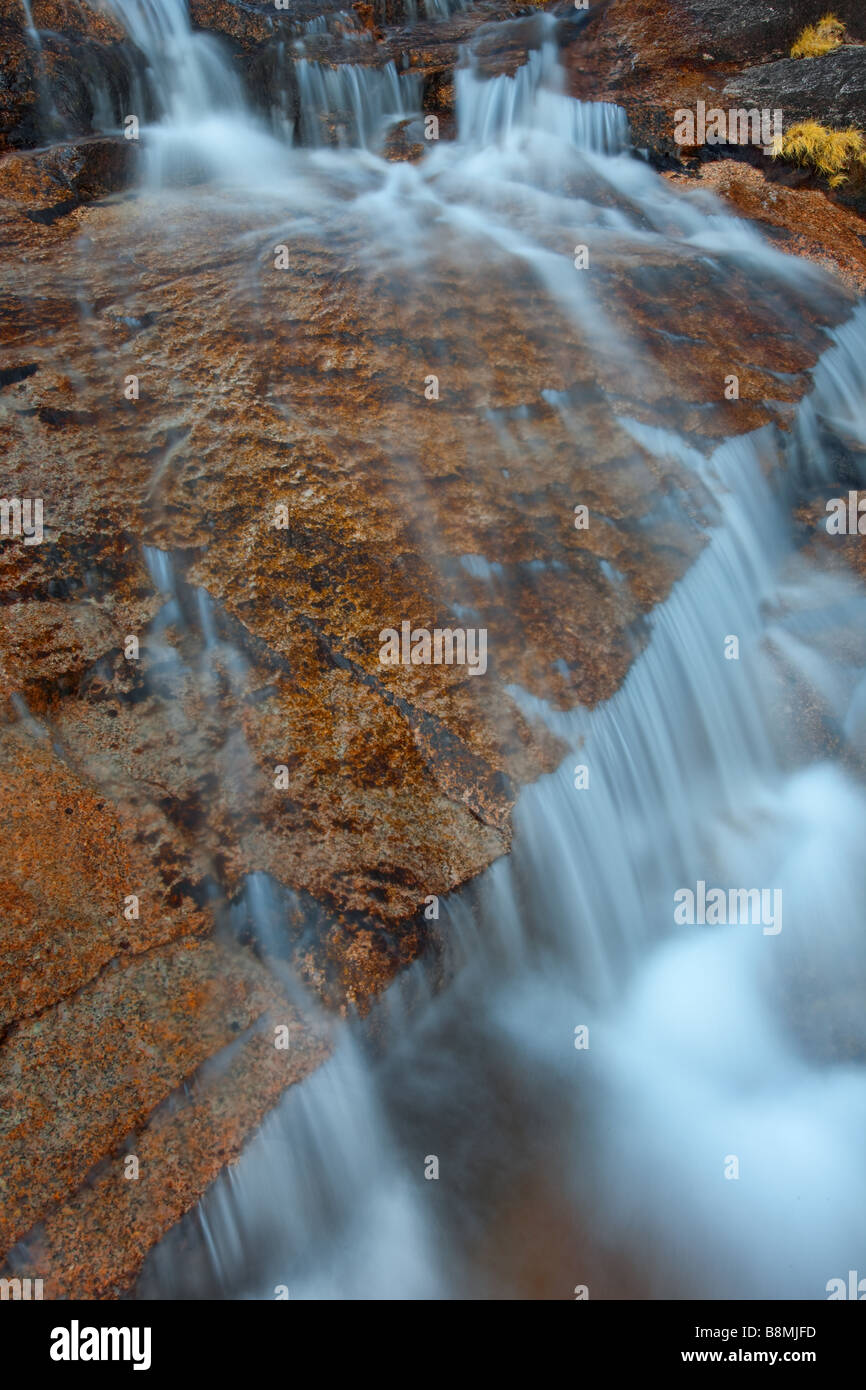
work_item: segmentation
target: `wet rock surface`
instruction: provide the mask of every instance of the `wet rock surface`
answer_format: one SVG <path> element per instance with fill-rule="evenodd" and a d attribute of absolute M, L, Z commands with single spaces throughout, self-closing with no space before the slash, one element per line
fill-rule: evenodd
<path fill-rule="evenodd" d="M 762 170 L 738 161 L 724 160 L 701 165 L 697 177 L 700 184 L 719 196 L 739 214 L 759 225 L 766 236 L 786 253 L 805 257 L 838 276 L 858 294 L 866 293 L 866 224 L 854 210 L 832 203 L 820 189 L 802 187 L 791 188 L 776 180 L 768 179 Z M 670 172 L 665 176 L 684 191 L 695 188 L 694 174 Z"/>
<path fill-rule="evenodd" d="M 93 137 L 73 143 L 53 145 L 43 150 L 10 153 L 0 161 L 0 201 L 16 208 L 21 216 L 40 223 L 54 222 L 80 205 L 125 189 L 133 178 L 136 166 L 137 146 L 122 139 Z"/>
<path fill-rule="evenodd" d="M 14 1266 L 47 1276 L 54 1296 L 114 1296 L 129 1284 L 146 1249 L 189 1207 L 282 1092 L 324 1060 L 328 1039 L 298 1012 L 273 961 L 286 961 L 326 1010 L 362 1010 L 428 942 L 424 900 L 453 891 L 508 850 L 518 788 L 559 764 L 563 747 L 519 712 L 514 687 L 563 708 L 610 698 L 645 640 L 645 619 L 699 552 L 713 504 L 672 459 L 661 462 L 638 446 L 617 417 L 684 431 L 701 448 L 772 421 L 785 427 L 833 324 L 845 317 L 866 273 L 857 216 L 817 190 L 770 185 L 764 171 L 728 161 L 674 173 L 686 193 L 701 179 L 786 245 L 842 275 L 800 301 L 694 252 L 685 278 L 682 252 L 608 235 L 593 244 L 593 282 L 614 336 L 590 345 L 563 309 L 541 296 L 533 270 L 441 237 L 421 246 L 426 268 L 369 255 L 370 228 L 350 213 L 300 233 L 285 205 L 257 215 L 220 197 L 117 198 L 138 169 L 137 151 L 119 137 L 93 136 L 89 88 L 63 76 L 80 47 L 43 48 L 43 76 L 15 9 L 6 5 L 0 215 L 12 262 L 0 303 L 0 416 L 4 496 L 45 499 L 45 541 L 0 546 L 0 660 L 4 934 L 0 1066 L 11 1105 L 0 1139 L 4 1217 L 0 1242 Z M 194 23 L 221 36 L 250 87 L 282 91 L 293 119 L 300 99 L 276 44 L 319 16 L 326 24 L 304 51 L 319 62 L 390 63 L 421 80 L 423 107 L 453 133 L 454 65 L 470 37 L 479 73 L 513 73 L 541 41 L 534 14 L 498 32 L 489 21 L 517 10 L 495 5 L 409 26 L 397 6 L 273 10 L 205 0 L 191 8 Z M 698 60 L 714 7 L 691 4 L 695 28 L 659 27 L 658 4 L 613 2 L 585 21 L 563 15 L 560 35 L 574 93 L 624 103 L 639 134 L 662 157 L 674 100 L 721 92 L 731 73 Z M 405 621 L 427 629 L 485 626 L 489 669 L 381 665 L 380 631 Z M 122 33 L 108 16 L 34 6 L 34 21 L 135 72 Z M 757 60 L 775 57 L 784 31 L 732 7 L 730 44 L 748 23 Z M 417 117 L 390 131 L 388 159 L 418 161 L 425 139 Z M 545 227 L 546 249 L 568 257 L 579 234 L 571 221 Z M 46 124 L 44 91 L 67 91 L 57 124 Z M 615 208 L 617 196 L 601 182 L 574 191 Z M 273 1029 L 287 1022 L 293 1039 L 289 1054 L 274 1049 Z M 729 372 L 740 377 L 740 400 L 723 398 Z M 575 505 L 590 508 L 590 530 L 574 528 Z M 644 369 L 623 366 L 622 342 L 630 343 Z M 126 1155 L 139 1157 L 141 1179 L 124 1176 Z M 288 268 L 275 269 L 274 247 L 289 244 Z M 439 377 L 439 399 L 424 395 L 430 373 Z M 796 339 L 782 326 L 800 309 Z"/>
<path fill-rule="evenodd" d="M 29 7 L 32 27 L 22 0 L 2 0 L 0 7 L 0 153 L 100 132 L 100 105 L 109 98 L 119 120 L 130 109 L 133 93 L 143 91 L 144 64 L 141 55 L 130 45 L 121 25 L 102 9 L 78 0 L 71 7 L 52 0 L 33 0 Z"/>

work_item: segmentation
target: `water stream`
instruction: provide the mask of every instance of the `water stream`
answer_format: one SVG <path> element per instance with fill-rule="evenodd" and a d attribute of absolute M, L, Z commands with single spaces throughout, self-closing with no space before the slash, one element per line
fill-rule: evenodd
<path fill-rule="evenodd" d="M 822 574 L 791 555 L 784 476 L 765 481 L 761 453 L 779 443 L 753 438 L 723 446 L 707 463 L 725 512 L 710 545 L 653 620 L 652 642 L 612 701 L 593 712 L 546 716 L 576 750 L 557 773 L 524 791 L 517 809 L 514 853 L 444 907 L 451 982 L 441 994 L 428 987 L 423 964 L 390 993 L 375 1051 L 345 1028 L 334 1060 L 282 1104 L 187 1224 L 207 1249 L 205 1261 L 171 1238 L 151 1258 L 142 1291 L 271 1298 L 282 1285 L 299 1298 L 572 1296 L 572 1287 L 587 1285 L 591 1297 L 821 1298 L 828 1281 L 856 1267 L 866 1234 L 862 1203 L 866 1109 L 862 1000 L 866 969 L 861 923 L 866 870 L 860 848 L 866 803 L 862 783 L 830 760 L 813 760 L 775 725 L 779 654 L 824 688 L 828 716 L 862 754 L 866 684 L 866 596 L 852 580 Z M 785 903 L 778 935 L 757 924 L 676 929 L 672 909 L 675 889 L 701 879 L 714 884 L 773 884 Z M 845 424 L 866 444 L 862 389 L 866 317 L 860 314 L 825 361 L 786 462 L 804 462 L 813 410 L 858 402 Z M 861 634 L 853 660 L 828 668 L 820 635 L 842 629 Z M 730 679 L 720 656 L 719 634 L 741 636 L 741 666 Z M 574 790 L 576 760 L 590 769 L 590 789 Z M 425 1160 L 439 1158 L 439 1181 L 424 1180 Z M 589 1028 L 589 1048 L 575 1048 L 575 1028 Z M 732 1154 L 741 1166 L 736 1182 L 723 1175 Z"/>
<path fill-rule="evenodd" d="M 515 688 L 517 703 L 547 722 L 571 750 L 559 769 L 520 794 L 512 853 L 441 905 L 436 962 L 419 961 L 381 1002 L 372 1025 L 339 1025 L 333 1060 L 285 1097 L 241 1156 L 148 1260 L 138 1290 L 145 1297 L 308 1298 L 572 1297 L 585 1287 L 591 1297 L 824 1298 L 827 1281 L 862 1265 L 866 1239 L 866 1030 L 863 1025 L 866 796 L 859 770 L 866 752 L 866 594 L 851 575 L 823 567 L 796 547 L 792 506 L 826 476 L 827 438 L 843 439 L 854 461 L 866 451 L 866 313 L 837 329 L 787 436 L 772 425 L 706 452 L 687 437 L 622 416 L 620 421 L 647 454 L 675 461 L 714 503 L 705 549 L 650 620 L 649 640 L 615 697 L 593 709 L 562 713 Z M 435 290 L 435 260 L 444 244 L 465 266 L 504 262 L 535 283 L 541 323 L 553 305 L 604 359 L 617 355 L 625 374 L 654 371 L 562 252 L 561 227 L 573 243 L 612 238 L 632 258 L 662 251 L 682 268 L 710 263 L 722 293 L 730 266 L 749 274 L 756 295 L 822 297 L 822 275 L 783 256 L 710 199 L 677 195 L 631 151 L 624 113 L 563 95 L 550 19 L 538 48 L 515 76 L 481 80 L 469 52 L 457 74 L 458 139 L 438 142 L 418 165 L 387 164 L 375 154 L 387 123 L 420 112 L 420 90 L 394 67 L 326 69 L 298 54 L 301 147 L 277 139 L 247 111 L 241 85 L 215 41 L 191 29 L 182 0 L 110 0 L 147 60 L 160 114 L 143 132 L 151 197 L 168 184 L 179 198 L 255 198 L 288 237 L 359 229 L 370 265 L 397 261 Z M 687 925 L 675 921 L 675 893 L 699 885 L 780 891 L 781 917 L 736 925 Z M 834 754 L 823 754 L 780 716 L 792 685 L 814 694 Z M 251 878 L 244 907 L 266 952 L 279 934 L 279 896 L 266 878 Z M 322 149 L 317 119 L 326 111 L 351 113 L 341 149 Z M 548 393 L 579 448 L 590 449 L 567 399 Z M 177 602 L 168 556 L 148 557 L 157 586 Z M 204 645 L 216 642 L 205 599 L 198 615 Z M 739 638 L 739 660 L 723 656 L 729 634 Z M 176 191 L 194 172 L 207 189 Z M 588 787 L 575 787 L 576 764 L 588 770 Z"/>

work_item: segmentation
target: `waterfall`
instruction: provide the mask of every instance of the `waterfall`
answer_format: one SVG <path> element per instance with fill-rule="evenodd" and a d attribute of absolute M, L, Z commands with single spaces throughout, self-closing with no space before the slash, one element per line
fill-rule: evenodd
<path fill-rule="evenodd" d="M 145 58 L 148 96 L 158 118 L 142 133 L 146 152 L 146 180 L 153 186 L 196 182 L 215 178 L 230 183 L 249 181 L 266 185 L 280 168 L 281 148 L 251 113 L 241 79 L 220 40 L 192 28 L 186 0 L 106 0 L 107 6 Z"/>
<path fill-rule="evenodd" d="M 389 122 L 407 118 L 420 112 L 420 92 L 418 80 L 411 77 L 400 78 L 393 61 L 380 68 L 349 64 L 332 67 L 304 59 L 299 59 L 294 63 L 299 93 L 301 139 L 309 147 L 321 147 L 336 141 L 329 139 L 328 125 L 336 125 L 337 143 L 359 145 L 364 148 L 374 145 Z"/>
<path fill-rule="evenodd" d="M 866 951 L 860 925 L 866 870 L 860 846 L 866 805 L 863 787 L 830 761 L 783 768 L 773 748 L 774 674 L 764 646 L 779 622 L 806 644 L 816 579 L 784 572 L 790 550 L 784 501 L 763 474 L 768 451 L 780 446 L 766 433 L 690 459 L 719 482 L 726 512 L 704 553 L 654 617 L 652 639 L 615 698 L 595 711 L 544 715 L 575 750 L 556 774 L 525 790 L 517 808 L 514 852 L 448 905 L 442 932 L 454 957 L 455 979 L 442 996 L 431 995 L 419 965 L 385 1003 L 386 1059 L 372 1065 L 347 1028 L 336 1057 L 272 1114 L 236 1169 L 215 1185 L 202 1204 L 209 1268 L 174 1266 L 169 1240 L 144 1279 L 187 1295 L 202 1282 L 215 1295 L 269 1298 L 281 1283 L 296 1297 L 445 1297 L 516 1292 L 474 1266 L 466 1225 L 498 1218 L 476 1191 L 486 1180 L 507 1207 L 543 1163 L 595 1254 L 585 1266 L 576 1247 L 573 1283 L 590 1282 L 619 1243 L 640 1263 L 639 1289 L 654 1296 L 821 1298 L 827 1279 L 856 1265 L 866 1234 L 862 1202 L 866 1093 L 864 1070 L 833 1058 L 822 1014 L 786 1009 L 797 976 L 810 978 L 820 997 L 850 998 L 839 1025 L 866 1047 L 859 1001 L 866 981 Z M 672 909 L 675 888 L 701 878 L 724 883 L 774 882 L 784 892 L 785 928 L 776 940 L 749 926 L 676 931 Z M 820 367 L 790 451 L 804 450 L 810 418 L 862 377 L 866 316 L 862 309 Z M 816 584 L 826 622 L 853 621 L 866 632 L 866 597 L 838 576 Z M 834 716 L 843 723 L 866 677 L 866 654 L 837 692 Z M 452 1166 L 444 1191 L 428 1196 L 419 1165 L 428 1152 Z M 719 634 L 738 632 L 744 669 L 730 680 L 721 665 Z M 733 1152 L 743 1166 L 740 1184 L 725 1185 L 721 1160 Z M 592 794 L 573 790 L 575 759 L 590 768 Z M 520 1231 L 530 1262 L 546 1260 L 529 1227 Z M 591 1045 L 584 1056 L 571 1046 L 576 1025 L 587 1025 Z M 634 429 L 661 450 L 683 445 Z M 866 447 L 863 404 L 853 422 Z"/>
<path fill-rule="evenodd" d="M 244 103 L 241 81 L 232 70 L 220 43 L 212 35 L 192 30 L 186 0 L 106 0 L 107 7 L 124 27 L 132 40 L 147 57 L 153 89 L 160 100 L 166 117 L 173 123 L 192 126 L 208 114 L 220 111 L 237 115 L 243 111 Z"/>
<path fill-rule="evenodd" d="M 513 76 L 503 74 L 487 79 L 480 76 L 470 50 L 466 65 L 457 69 L 455 79 L 460 140 L 469 146 L 485 145 L 493 141 L 517 138 L 528 129 L 567 139 L 576 147 L 611 155 L 625 151 L 629 145 L 628 121 L 622 108 L 603 102 L 576 102 L 565 96 L 563 88 L 563 73 L 554 43 L 549 40 L 533 52 Z M 544 19 L 554 22 L 552 16 L 544 15 Z"/>
<path fill-rule="evenodd" d="M 862 845 L 866 792 L 844 758 L 821 754 L 779 727 L 787 677 L 820 692 L 823 718 L 855 760 L 865 752 L 866 649 L 827 667 L 824 633 L 865 630 L 866 598 L 845 573 L 824 571 L 795 548 L 790 513 L 800 487 L 822 483 L 827 432 L 866 450 L 866 311 L 835 332 L 788 437 L 773 425 L 705 451 L 692 439 L 620 414 L 618 422 L 647 454 L 675 462 L 715 504 L 705 548 L 648 623 L 649 639 L 617 694 L 592 710 L 557 711 L 517 688 L 512 692 L 526 713 L 544 720 L 571 750 L 558 771 L 521 792 L 512 853 L 442 905 L 440 943 L 450 982 L 437 993 L 431 968 L 418 962 L 380 1003 L 371 1044 L 359 1023 L 341 1025 L 333 1060 L 285 1097 L 234 1167 L 214 1184 L 182 1231 L 184 1261 L 171 1235 L 145 1266 L 139 1294 L 268 1298 L 285 1285 L 293 1298 L 568 1296 L 585 1283 L 594 1297 L 823 1298 L 826 1281 L 863 1261 L 866 1127 L 865 1035 L 856 1004 L 866 982 L 866 950 L 859 925 L 866 882 Z M 422 277 L 444 241 L 533 274 L 541 318 L 555 304 L 622 373 L 648 371 L 626 332 L 613 324 L 563 252 L 550 249 L 551 228 L 567 227 L 570 241 L 617 237 L 629 252 L 675 252 L 683 276 L 697 261 L 749 270 L 752 285 L 821 296 L 819 272 L 785 258 L 710 200 L 683 200 L 629 151 L 625 115 L 564 96 L 551 49 L 541 48 L 516 75 L 482 80 L 469 56 L 457 75 L 460 140 L 437 148 L 418 166 L 383 167 L 341 150 L 331 165 L 336 211 L 299 181 L 292 189 L 300 225 L 367 227 L 371 260 L 400 260 Z M 305 111 L 349 110 L 363 143 L 386 115 L 397 115 L 396 71 L 362 81 L 359 69 L 330 74 L 299 63 Z M 678 891 L 696 886 L 769 885 L 784 902 L 784 927 L 680 925 L 673 911 Z M 278 935 L 279 898 L 266 879 L 250 876 L 243 906 L 266 956 Z M 545 392 L 579 450 L 593 447 L 574 424 L 567 396 Z M 501 580 L 492 558 L 467 554 L 463 568 L 493 585 Z M 724 659 L 729 634 L 738 640 L 739 660 Z M 576 764 L 588 770 L 588 789 L 576 786 Z M 424 1176 L 431 1156 L 440 1164 L 437 1181 Z M 508 437 L 504 412 L 490 426 Z"/>
<path fill-rule="evenodd" d="M 253 113 L 241 78 L 220 41 L 191 27 L 186 0 L 105 0 L 147 62 L 148 89 L 159 119 L 146 129 L 147 178 L 153 186 L 214 180 L 266 189 L 286 176 L 286 142 L 294 135 L 312 148 L 336 144 L 376 148 L 391 122 L 420 113 L 420 82 L 412 75 L 400 78 L 393 61 L 379 67 L 346 63 L 330 66 L 304 57 L 304 39 L 297 39 L 292 57 L 283 51 L 281 83 L 298 86 L 298 126 L 285 110 L 286 91 L 276 93 L 272 119 L 283 140 L 273 138 Z M 302 31 L 308 38 L 328 34 L 328 15 L 308 20 Z"/>

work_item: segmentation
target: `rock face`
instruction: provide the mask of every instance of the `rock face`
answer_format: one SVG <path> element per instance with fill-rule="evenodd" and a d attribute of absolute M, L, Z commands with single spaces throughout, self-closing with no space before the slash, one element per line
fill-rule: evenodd
<path fill-rule="evenodd" d="M 43 223 L 56 221 L 80 205 L 125 189 L 133 178 L 136 165 L 137 147 L 127 140 L 92 137 L 72 143 L 57 144 L 43 150 L 15 152 L 8 155 L 0 163 L 0 200 L 20 210 L 21 216 Z"/>
<path fill-rule="evenodd" d="M 13 1260 L 46 1278 L 46 1296 L 111 1295 L 127 1285 L 148 1245 L 181 1215 L 285 1087 L 323 1060 L 327 1047 L 298 1016 L 275 979 L 248 953 L 207 939 L 213 920 L 174 879 L 170 848 L 128 807 L 111 801 L 46 738 L 25 721 L 2 726 L 0 813 L 4 851 L 0 898 L 3 926 L 3 967 L 0 1000 L 0 1193 L 0 1249 L 7 1253 L 24 1235 L 29 1238 Z M 275 1050 L 273 1029 L 291 1027 L 292 1054 Z M 139 915 L 123 916 L 131 892 L 142 904 Z M 129 1157 L 140 1164 L 140 1177 L 130 1177 Z M 219 1056 L 219 1070 L 209 1073 L 205 1064 Z"/>
<path fill-rule="evenodd" d="M 141 55 L 129 44 L 122 27 L 105 12 L 80 0 L 70 7 L 53 0 L 31 0 L 32 30 L 29 25 L 22 0 L 0 0 L 0 151 L 31 147 L 48 141 L 98 133 L 97 108 L 109 99 L 118 118 L 130 110 L 133 91 L 143 91 L 144 64 Z"/>
<path fill-rule="evenodd" d="M 838 0 L 837 4 L 824 0 L 743 0 L 676 0 L 668 9 L 680 9 L 685 19 L 691 21 L 709 46 L 708 50 L 718 61 L 750 64 L 773 57 L 787 56 L 795 40 L 804 27 L 815 23 L 830 11 L 845 23 L 853 37 L 866 39 L 866 24 L 860 0 Z"/>
<path fill-rule="evenodd" d="M 0 825 L 4 833 L 0 1070 L 8 1103 L 0 1131 L 1 1245 L 14 1267 L 47 1277 L 51 1295 L 113 1296 L 128 1285 L 145 1250 L 187 1209 L 281 1093 L 327 1056 L 328 1032 L 297 1006 L 284 963 L 329 1012 L 362 1011 L 427 944 L 436 925 L 423 910 L 508 851 L 518 788 L 559 764 L 564 749 L 521 709 L 527 695 L 561 708 L 599 702 L 617 691 L 644 639 L 646 617 L 700 550 L 713 505 L 676 461 L 648 454 L 621 420 L 683 431 L 700 447 L 772 421 L 785 425 L 833 324 L 847 313 L 865 270 L 857 219 L 816 191 L 771 188 L 757 168 L 706 177 L 724 197 L 848 281 L 780 298 L 757 278 L 660 237 L 634 244 L 609 229 L 593 242 L 593 284 L 606 334 L 587 335 L 556 296 L 540 298 L 536 262 L 474 247 L 435 219 L 436 181 L 404 186 L 412 217 L 381 253 L 380 186 L 369 178 L 369 214 L 357 209 L 357 191 L 306 170 L 307 218 L 278 190 L 258 209 L 208 190 L 102 201 L 135 177 L 134 146 L 97 133 L 86 62 L 117 65 L 117 111 L 128 101 L 138 61 L 109 17 L 35 4 L 34 24 L 57 35 L 38 52 L 6 0 L 0 216 L 10 264 L 0 300 L 0 422 L 4 497 L 44 499 L 44 540 L 0 542 Z M 324 19 L 308 50 L 324 63 L 397 63 L 450 132 L 458 45 L 472 37 L 479 74 L 512 73 L 541 39 L 533 14 L 495 31 L 493 5 L 410 27 L 397 5 L 354 6 L 354 20 L 314 3 L 289 12 L 201 0 L 192 19 L 220 36 L 264 107 L 279 88 L 293 120 L 300 94 L 285 73 L 284 40 L 310 19 Z M 658 4 L 615 2 L 586 17 L 564 16 L 559 28 L 575 93 L 623 101 L 646 136 L 671 118 L 671 92 L 721 91 L 731 69 L 710 72 L 700 55 L 711 6 L 690 5 L 691 25 L 658 27 Z M 488 669 L 381 663 L 382 630 L 485 628 Z M 576 235 L 572 214 L 533 228 L 538 248 L 570 259 Z M 587 172 L 580 195 L 628 221 L 630 200 Z M 417 118 L 391 132 L 388 157 L 414 161 L 423 147 Z M 739 375 L 740 400 L 723 398 L 726 374 Z M 580 504 L 593 515 L 588 531 L 574 526 Z"/>
<path fill-rule="evenodd" d="M 828 184 L 818 176 L 768 156 L 757 146 L 730 142 L 687 149 L 675 141 L 675 112 L 696 109 L 699 101 L 707 108 L 782 108 L 785 128 L 804 117 L 827 125 L 862 124 L 866 44 L 866 21 L 860 6 L 836 7 L 836 13 L 848 23 L 849 38 L 859 40 L 821 58 L 792 60 L 785 56 L 798 32 L 826 12 L 826 4 L 717 5 L 715 0 L 676 0 L 664 5 L 657 0 L 610 0 L 590 10 L 591 22 L 573 37 L 566 24 L 560 33 L 572 94 L 587 100 L 604 99 L 625 106 L 637 142 L 660 167 L 684 167 L 697 177 L 700 164 L 722 158 L 751 163 L 772 180 L 828 190 Z M 853 179 L 833 192 L 831 197 L 866 212 L 866 190 L 861 179 Z"/>
<path fill-rule="evenodd" d="M 789 59 L 751 67 L 726 84 L 725 92 L 740 104 L 783 109 L 786 126 L 805 119 L 819 118 L 822 123 L 835 127 L 857 126 L 862 129 L 866 126 L 866 46 L 845 45 L 819 58 L 804 60 Z"/>

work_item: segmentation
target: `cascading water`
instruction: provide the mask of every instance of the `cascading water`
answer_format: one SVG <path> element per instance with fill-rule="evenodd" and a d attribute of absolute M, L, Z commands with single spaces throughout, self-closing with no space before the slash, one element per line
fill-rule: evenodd
<path fill-rule="evenodd" d="M 228 116 L 243 110 L 243 97 L 240 82 L 232 71 L 218 42 L 210 35 L 192 29 L 187 6 L 180 0 L 113 0 L 109 7 L 126 29 L 131 39 L 147 56 L 153 88 L 163 103 L 169 122 L 193 124 L 214 110 L 221 109 Z"/>
<path fill-rule="evenodd" d="M 800 485 L 820 482 L 826 432 L 866 449 L 863 311 L 837 332 L 787 442 L 773 426 L 703 453 L 687 438 L 625 417 L 620 422 L 647 453 L 675 461 L 714 502 L 716 515 L 705 550 L 650 621 L 649 641 L 617 695 L 594 710 L 560 714 L 516 689 L 513 694 L 573 749 L 557 773 L 526 789 L 517 804 L 513 853 L 444 905 L 440 933 L 451 982 L 437 993 L 427 966 L 417 964 L 380 1005 L 375 1050 L 358 1025 L 343 1025 L 333 1061 L 287 1095 L 235 1167 L 216 1183 L 183 1229 L 184 1261 L 172 1236 L 151 1257 L 139 1286 L 142 1294 L 271 1298 L 279 1285 L 296 1297 L 553 1296 L 587 1284 L 592 1295 L 823 1298 L 826 1282 L 862 1260 L 866 1097 L 862 1038 L 852 1001 L 866 976 L 866 953 L 858 927 L 866 876 L 861 848 L 866 798 L 855 772 L 778 729 L 786 679 L 792 675 L 818 693 L 854 769 L 864 752 L 866 648 L 828 667 L 820 640 L 826 630 L 862 631 L 865 599 L 853 580 L 819 568 L 794 549 L 790 512 Z M 632 256 L 663 250 L 687 273 L 697 260 L 747 269 L 757 287 L 822 294 L 819 273 L 786 259 L 711 201 L 681 199 L 630 152 L 623 113 L 571 101 L 558 87 L 554 51 L 546 46 L 515 76 L 483 81 L 469 60 L 457 77 L 459 141 L 437 146 L 419 166 L 386 165 L 365 151 L 275 155 L 253 123 L 231 119 L 237 154 L 213 172 L 260 188 L 255 151 L 268 150 L 268 208 L 291 206 L 288 242 L 315 226 L 324 238 L 351 222 L 365 233 L 368 263 L 394 259 L 424 278 L 444 240 L 472 262 L 491 255 L 530 270 L 543 308 L 556 303 L 600 356 L 616 354 L 623 373 L 647 371 L 636 346 L 552 242 L 560 226 L 578 243 L 613 237 Z M 213 156 L 213 112 L 240 109 L 239 91 L 169 0 L 148 12 L 115 2 L 170 93 L 165 133 L 198 126 Z M 782 925 L 678 926 L 673 895 L 700 882 L 781 890 Z M 375 89 L 347 71 L 330 79 L 300 63 L 310 111 L 330 103 L 352 110 L 362 142 L 406 95 L 395 70 Z M 265 955 L 277 955 L 280 903 L 266 877 L 251 876 L 244 906 Z M 177 583 L 165 557 L 149 556 L 156 585 L 172 597 Z M 545 393 L 582 449 L 568 398 Z M 499 582 L 490 559 L 466 556 L 469 572 Z M 439 1182 L 424 1181 L 428 1155 L 439 1157 Z M 722 645 L 734 634 L 740 661 L 725 662 Z M 575 763 L 588 769 L 588 788 L 575 787 Z M 724 1178 L 731 1156 L 741 1165 L 738 1182 Z M 506 440 L 511 422 L 500 417 L 490 427 Z"/>
<path fill-rule="evenodd" d="M 512 77 L 502 75 L 486 80 L 478 74 L 477 61 L 470 50 L 467 63 L 457 69 L 455 80 L 461 142 L 470 147 L 483 148 L 493 141 L 506 139 L 522 131 L 542 134 L 546 131 L 556 139 L 564 139 L 578 148 L 614 155 L 624 152 L 629 146 L 628 122 L 622 108 L 603 102 L 585 103 L 563 98 L 563 75 L 551 37 L 556 22 L 551 15 L 542 14 L 538 18 L 539 38 L 549 40 L 529 54 L 527 61 Z"/>
<path fill-rule="evenodd" d="M 456 74 L 458 140 L 436 142 L 418 165 L 384 163 L 374 152 L 388 122 L 420 113 L 420 84 L 394 65 L 325 67 L 299 48 L 287 53 L 299 103 L 285 103 L 283 133 L 313 149 L 273 139 L 252 113 L 241 81 L 220 43 L 193 29 L 182 0 L 108 0 L 147 64 L 149 185 L 140 202 L 152 229 L 218 214 L 220 232 L 252 248 L 237 304 L 252 326 L 256 299 L 242 299 L 275 244 L 351 245 L 361 273 L 395 269 L 450 311 L 449 286 L 484 267 L 508 290 L 523 277 L 532 284 L 539 333 L 564 320 L 609 371 L 603 405 L 643 455 L 677 465 L 712 518 L 704 551 L 647 623 L 647 640 L 616 696 L 593 709 L 562 713 L 515 687 L 511 693 L 527 715 L 542 719 L 570 751 L 558 772 L 525 789 L 516 807 L 514 851 L 442 906 L 435 962 L 415 965 L 381 1002 L 372 1028 L 340 1024 L 333 1060 L 290 1093 L 181 1230 L 152 1255 L 140 1293 L 270 1298 L 283 1285 L 296 1297 L 567 1296 L 584 1284 L 593 1295 L 822 1298 L 829 1280 L 863 1264 L 866 1115 L 862 997 L 866 727 L 866 598 L 855 579 L 798 549 L 791 514 L 802 492 L 821 485 L 830 447 L 845 449 L 852 471 L 866 448 L 866 317 L 862 309 L 835 333 L 787 438 L 773 425 L 705 451 L 696 436 L 650 425 L 623 411 L 616 381 L 664 378 L 629 325 L 571 260 L 572 247 L 612 245 L 622 260 L 689 276 L 700 266 L 721 297 L 734 270 L 796 331 L 797 302 L 820 302 L 828 282 L 804 262 L 788 260 L 710 200 L 677 195 L 629 149 L 628 123 L 619 108 L 566 97 L 552 42 L 556 20 L 538 16 L 538 47 L 514 76 L 485 77 L 471 47 Z M 223 728 L 207 746 L 214 783 L 238 799 L 255 761 L 225 709 L 243 691 L 248 668 L 207 591 L 183 579 L 183 555 L 152 545 L 144 560 L 163 603 L 147 633 L 150 687 L 174 709 L 185 686 L 198 691 L 197 716 Z M 253 870 L 233 903 L 220 903 L 223 930 L 250 936 L 306 1009 L 284 923 L 294 904 L 265 871 Z M 677 922 L 676 894 L 697 888 L 767 887 L 773 912 L 735 927 Z M 506 470 L 534 401 L 495 410 L 480 402 L 490 448 Z M 569 393 L 550 386 L 541 393 L 577 456 L 591 454 L 596 442 Z M 505 566 L 468 548 L 458 565 L 498 603 L 508 599 Z M 826 737 L 820 749 L 786 723 L 792 684 L 806 693 Z M 174 456 L 170 429 L 149 483 L 155 511 Z M 678 514 L 679 500 L 661 495 L 646 525 Z M 196 724 L 177 710 L 176 745 L 194 743 Z M 389 437 L 382 450 L 412 461 L 406 440 Z M 458 309 L 472 341 L 471 299 Z M 396 278 L 390 313 L 398 322 L 402 304 Z M 423 1176 L 431 1155 L 439 1160 L 438 1182 Z M 300 44 L 330 31 L 314 20 Z M 740 645 L 737 662 L 722 654 L 731 636 Z"/>
<path fill-rule="evenodd" d="M 356 144 L 366 148 L 374 144 L 388 122 L 408 118 L 420 111 L 420 92 L 417 80 L 400 77 L 393 61 L 380 69 L 347 64 L 332 68 L 304 59 L 297 59 L 294 68 L 299 90 L 300 127 L 303 144 L 312 147 L 321 147 L 332 142 L 327 137 L 326 120 L 336 119 L 342 144 Z"/>
<path fill-rule="evenodd" d="M 146 60 L 148 92 L 158 118 L 146 131 L 148 181 L 155 186 L 216 178 L 224 182 L 271 185 L 285 172 L 285 141 L 297 136 L 306 146 L 321 147 L 335 143 L 373 147 L 390 123 L 419 112 L 420 89 L 412 75 L 400 79 L 393 61 L 380 67 L 342 63 L 332 67 L 305 57 L 304 38 L 329 34 L 329 25 L 355 18 L 347 15 L 319 16 L 305 24 L 291 54 L 284 52 L 282 82 L 298 89 L 297 121 L 285 111 L 285 90 L 275 92 L 272 121 L 283 141 L 272 139 L 263 122 L 250 112 L 241 79 L 220 41 L 192 27 L 185 0 L 105 0 Z M 344 23 L 339 32 L 356 41 L 368 37 L 361 28 L 355 32 Z"/>
<path fill-rule="evenodd" d="M 192 28 L 185 0 L 106 0 L 107 8 L 125 28 L 134 45 L 145 56 L 148 109 L 154 108 L 158 117 L 145 131 L 147 181 L 154 185 L 189 182 L 215 177 L 232 180 L 257 168 L 264 179 L 276 161 L 275 145 L 248 111 L 242 84 L 219 40 Z"/>

